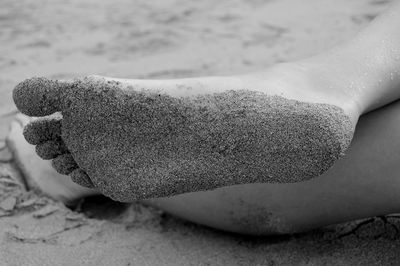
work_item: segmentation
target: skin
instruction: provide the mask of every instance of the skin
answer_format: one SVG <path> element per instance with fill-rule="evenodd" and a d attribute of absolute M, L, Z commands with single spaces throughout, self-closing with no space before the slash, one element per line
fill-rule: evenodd
<path fill-rule="evenodd" d="M 396 206 L 399 182 L 396 183 L 398 155 L 398 147 L 396 142 L 399 106 L 397 103 L 382 107 L 400 98 L 400 49 L 397 49 L 400 37 L 400 32 L 397 27 L 400 23 L 400 3 L 396 3 L 351 41 L 323 54 L 296 62 L 281 64 L 262 72 L 232 77 L 213 77 L 173 80 L 119 80 L 124 86 L 135 85 L 151 90 L 160 90 L 174 97 L 225 91 L 229 89 L 242 89 L 248 87 L 272 95 L 280 95 L 287 98 L 306 102 L 331 104 L 342 108 L 355 126 L 361 115 L 373 110 L 377 110 L 363 117 L 357 127 L 355 137 L 346 156 L 320 177 L 306 182 L 291 184 L 253 184 L 227 187 L 205 192 L 190 193 L 169 198 L 149 200 L 148 202 L 174 214 L 193 221 L 229 231 L 254 234 L 262 234 L 295 232 L 327 224 L 398 211 Z M 33 99 L 31 104 L 38 104 L 44 111 L 48 106 L 48 102 L 38 102 Z M 61 106 L 55 106 L 52 111 L 64 111 Z M 20 103 L 16 98 L 16 104 L 21 106 L 28 103 Z M 181 90 L 182 85 L 192 90 Z M 54 101 L 50 92 L 48 99 Z M 51 114 L 43 112 L 39 115 Z M 49 93 L 45 91 L 37 93 Z"/>

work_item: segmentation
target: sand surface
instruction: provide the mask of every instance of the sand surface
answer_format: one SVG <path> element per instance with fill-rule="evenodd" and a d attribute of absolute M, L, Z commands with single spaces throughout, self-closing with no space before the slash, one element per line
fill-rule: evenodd
<path fill-rule="evenodd" d="M 3 140 L 15 109 L 10 92 L 19 81 L 32 76 L 46 76 L 50 78 L 69 78 L 93 73 L 128 78 L 166 78 L 239 73 L 256 70 L 274 63 L 303 57 L 328 48 L 350 37 L 373 18 L 387 5 L 387 1 L 369 0 L 311 0 L 297 1 L 293 0 L 171 1 L 120 0 L 114 1 L 85 0 L 21 1 L 2 0 L 0 12 L 0 237 L 0 265 L 322 265 L 326 264 L 345 265 L 396 265 L 400 260 L 400 217 L 379 217 L 317 230 L 309 233 L 293 236 L 251 238 L 223 233 L 180 220 L 139 204 L 125 205 L 102 198 L 86 199 L 76 210 L 69 210 L 60 204 L 33 191 L 27 192 Z"/>

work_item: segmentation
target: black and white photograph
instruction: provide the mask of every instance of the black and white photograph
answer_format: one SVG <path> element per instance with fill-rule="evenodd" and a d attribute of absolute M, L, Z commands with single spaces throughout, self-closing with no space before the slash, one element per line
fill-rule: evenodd
<path fill-rule="evenodd" d="M 101 266 L 258 265 L 400 265 L 400 0 L 4 0 L 0 0 L 0 266 L 64 266 L 87 265 Z"/>

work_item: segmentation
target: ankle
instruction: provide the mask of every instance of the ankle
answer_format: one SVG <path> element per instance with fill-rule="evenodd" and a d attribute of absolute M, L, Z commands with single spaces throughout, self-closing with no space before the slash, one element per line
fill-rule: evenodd
<path fill-rule="evenodd" d="M 376 97 L 376 90 L 371 76 L 367 72 L 363 70 L 363 67 L 356 59 L 329 54 L 327 55 L 316 56 L 302 61 L 299 63 L 301 64 L 312 81 L 315 87 L 320 88 L 325 88 L 336 97 L 340 98 L 344 103 L 348 103 L 348 108 L 360 115 L 367 112 L 372 107 L 373 97 Z"/>
<path fill-rule="evenodd" d="M 343 92 L 355 100 L 358 104 L 362 113 L 368 112 L 383 106 L 399 98 L 400 96 L 400 64 L 400 51 L 394 42 L 394 38 L 380 37 L 369 30 L 360 33 L 356 38 L 351 41 L 325 53 L 305 60 L 306 64 L 313 65 L 313 71 L 322 71 L 330 70 L 325 74 L 336 78 L 336 82 Z"/>

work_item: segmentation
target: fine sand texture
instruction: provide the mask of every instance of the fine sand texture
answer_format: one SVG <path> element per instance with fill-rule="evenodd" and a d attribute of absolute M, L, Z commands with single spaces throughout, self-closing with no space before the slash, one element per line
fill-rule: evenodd
<path fill-rule="evenodd" d="M 187 97 L 176 97 L 132 87 L 124 89 L 119 83 L 88 78 L 68 83 L 53 81 L 43 78 L 33 78 L 21 82 L 14 91 L 13 97 L 19 110 L 29 115 L 45 115 L 58 111 L 62 112 L 61 129 L 62 143 L 40 146 L 39 153 L 45 157 L 54 150 L 62 153 L 64 143 L 73 156 L 63 155 L 54 161 L 64 163 L 56 167 L 61 173 L 70 174 L 77 183 L 88 182 L 85 174 L 85 180 L 76 180 L 83 176 L 76 173 L 78 167 L 87 173 L 94 185 L 104 194 L 116 200 L 130 202 L 139 199 L 156 198 L 232 185 L 254 183 L 289 183 L 303 181 L 320 175 L 333 165 L 349 146 L 353 133 L 353 125 L 342 109 L 332 105 L 306 103 L 249 90 L 231 90 L 224 92 Z M 38 144 L 35 133 L 27 128 L 24 136 L 34 144 Z"/>
<path fill-rule="evenodd" d="M 169 1 L 121 0 L 112 1 L 86 0 L 22 1 L 3 0 L 0 12 L 0 258 L 0 265 L 396 265 L 400 260 L 399 217 L 395 215 L 368 219 L 329 227 L 302 234 L 288 236 L 248 237 L 223 233 L 184 221 L 138 203 L 130 204 L 117 203 L 102 197 L 85 199 L 72 210 L 32 189 L 31 182 L 22 176 L 5 144 L 4 139 L 16 108 L 13 103 L 11 92 L 20 81 L 33 76 L 43 76 L 56 79 L 68 79 L 93 73 L 126 78 L 170 78 L 241 73 L 253 71 L 274 63 L 290 60 L 314 54 L 351 37 L 381 11 L 389 1 L 367 0 L 303 0 L 273 0 Z"/>

